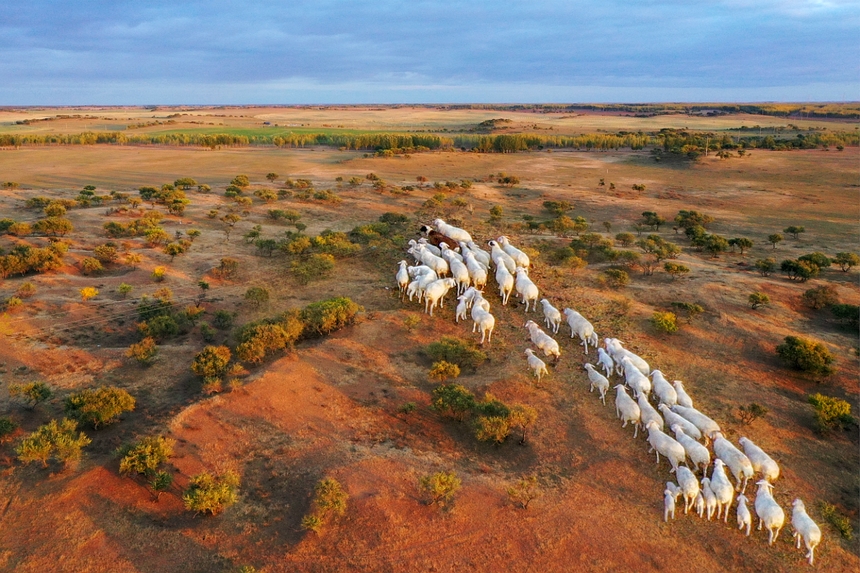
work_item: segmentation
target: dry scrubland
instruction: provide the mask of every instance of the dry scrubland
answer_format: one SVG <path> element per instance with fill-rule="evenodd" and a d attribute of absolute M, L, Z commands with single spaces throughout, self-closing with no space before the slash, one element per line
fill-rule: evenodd
<path fill-rule="evenodd" d="M 574 272 L 538 255 L 531 276 L 556 307 L 574 306 L 594 322 L 600 336 L 617 336 L 671 379 L 682 379 L 699 408 L 718 420 L 734 443 L 745 434 L 776 458 L 783 470 L 774 494 L 790 518 L 790 501 L 801 496 L 824 533 L 814 566 L 821 571 L 856 571 L 860 566 L 856 537 L 847 541 L 821 514 L 821 501 L 833 504 L 857 526 L 860 493 L 857 427 L 827 435 L 816 433 L 808 395 L 816 392 L 847 399 L 858 413 L 858 334 L 836 324 L 827 310 L 809 310 L 800 295 L 813 286 L 833 285 L 842 303 L 860 303 L 856 266 L 845 274 L 833 266 L 805 284 L 790 281 L 778 271 L 764 278 L 751 267 L 756 259 L 857 251 L 858 148 L 780 152 L 756 150 L 745 158 L 704 158 L 696 163 L 654 162 L 648 152 L 421 153 L 388 159 L 323 148 L 292 150 L 258 147 L 211 150 L 157 147 L 67 146 L 0 150 L 0 180 L 21 182 L 0 196 L 0 216 L 33 223 L 41 214 L 22 205 L 28 197 L 75 198 L 84 185 L 137 195 L 137 188 L 191 177 L 212 187 L 210 194 L 187 191 L 191 203 L 182 215 L 165 215 L 162 225 L 169 234 L 194 228 L 202 231 L 187 253 L 172 258 L 139 237 L 116 239 L 119 248 L 142 255 L 136 268 L 117 262 L 97 276 L 84 276 L 77 263 L 105 241 L 102 224 L 132 218 L 105 212 L 121 202 L 67 211 L 74 228 L 61 269 L 0 281 L 0 299 L 7 300 L 29 281 L 37 292 L 0 319 L 0 411 L 21 425 L 13 440 L 0 445 L 0 571 L 233 571 L 246 564 L 267 571 L 617 571 L 805 571 L 809 566 L 793 545 L 788 524 L 772 548 L 761 531 L 746 539 L 735 527 L 689 516 L 662 523 L 662 493 L 669 465 L 656 466 L 644 440 L 621 428 L 613 408 L 589 394 L 582 350 L 561 331 L 562 359 L 538 388 L 529 375 L 522 352 L 528 343 L 522 306 L 501 307 L 493 287 L 488 289 L 497 323 L 486 363 L 456 380 L 477 394 L 534 407 L 539 415 L 524 447 L 514 435 L 498 447 L 476 441 L 470 424 L 447 420 L 429 408 L 432 388 L 424 347 L 446 335 L 474 339 L 469 326 L 453 324 L 453 303 L 430 319 L 416 303 L 400 303 L 392 277 L 403 252 L 384 241 L 338 260 L 332 276 L 302 286 L 291 274 L 287 257 L 263 257 L 242 236 L 259 224 L 264 238 L 277 238 L 296 228 L 266 217 L 268 209 L 296 209 L 309 237 L 328 229 L 347 232 L 393 211 L 411 217 L 403 236 L 411 238 L 435 182 L 473 180 L 472 189 L 451 191 L 439 210 L 484 242 L 503 233 L 537 252 L 541 240 L 562 247 L 571 240 L 524 231 L 523 215 L 546 221 L 545 201 L 569 201 L 595 232 L 611 237 L 630 228 L 646 210 L 671 219 L 683 208 L 714 216 L 709 232 L 753 240 L 752 250 L 710 258 L 665 224 L 657 234 L 684 247 L 678 261 L 692 270 L 675 281 L 660 269 L 651 277 L 631 270 L 631 285 L 618 291 L 600 286 L 598 279 L 610 263 L 595 263 Z M 190 370 L 192 359 L 204 346 L 199 327 L 162 342 L 154 364 L 142 368 L 124 354 L 137 339 L 135 300 L 166 286 L 183 305 L 195 302 L 200 279 L 211 283 L 202 306 L 209 323 L 217 310 L 235 311 L 237 325 L 327 298 L 345 295 L 365 307 L 356 324 L 247 368 L 242 387 L 208 396 Z M 13 450 L 20 437 L 61 414 L 68 394 L 105 383 L 120 386 L 138 400 L 117 424 L 85 432 L 92 440 L 76 468 L 20 464 Z M 383 118 L 390 126 L 453 125 L 515 115 L 505 111 L 240 110 L 210 111 L 258 120 L 368 127 Z M 160 433 L 177 440 L 168 467 L 174 484 L 156 503 L 142 481 L 119 476 L 116 448 L 137 438 Z M 193 474 L 233 468 L 241 477 L 238 501 L 216 517 L 194 516 L 183 508 L 181 494 Z M 783 366 L 774 349 L 789 334 L 821 340 L 835 355 L 838 372 L 820 382 Z M 349 494 L 347 511 L 315 534 L 301 529 L 317 481 L 335 477 Z M 656 126 L 783 125 L 778 118 L 617 117 L 591 114 L 580 119 L 613 130 L 648 121 Z M 223 191 L 236 174 L 248 174 L 253 202 L 227 239 L 222 222 L 206 213 L 233 205 Z M 455 470 L 463 486 L 449 510 L 421 503 L 419 476 Z M 253 196 L 251 189 L 283 189 L 285 178 L 308 180 L 342 198 L 340 203 L 282 197 L 270 205 Z M 647 319 L 677 301 L 699 303 L 706 311 L 673 335 L 658 334 Z M 8 385 L 45 380 L 55 396 L 30 412 L 9 400 Z M 541 494 L 525 511 L 508 500 L 507 488 L 529 475 L 536 475 Z M 770 412 L 748 426 L 741 422 L 738 408 L 755 401 Z M 248 286 L 268 287 L 272 298 L 259 309 L 244 300 Z M 7 253 L 17 244 L 46 245 L 45 237 L 4 235 L 0 243 Z M 213 270 L 225 256 L 240 260 L 238 277 L 218 278 Z M 807 231 L 772 248 L 766 236 L 800 224 Z M 746 298 L 755 290 L 769 295 L 771 305 L 751 311 Z M 519 185 L 504 187 L 487 176 L 501 172 L 517 175 Z M 364 176 L 372 171 L 390 185 L 379 193 Z M 144 116 L 140 110 L 102 110 L 94 115 Z M 97 287 L 99 296 L 82 302 L 79 289 Z M 236 345 L 226 331 L 216 331 L 216 344 Z M 157 265 L 168 269 L 163 283 L 150 278 Z M 125 303 L 117 290 L 122 282 L 134 286 Z M 493 205 L 502 207 L 502 219 L 488 222 Z M 358 188 L 345 183 L 355 175 L 364 181 Z M 392 193 L 392 185 L 415 189 Z M 469 207 L 450 205 L 460 197 Z"/>

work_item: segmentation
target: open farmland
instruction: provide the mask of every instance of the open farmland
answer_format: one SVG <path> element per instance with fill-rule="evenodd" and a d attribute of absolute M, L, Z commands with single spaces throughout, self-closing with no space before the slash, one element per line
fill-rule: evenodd
<path fill-rule="evenodd" d="M 843 272 L 835 264 L 803 283 L 779 273 L 779 262 L 811 253 L 857 252 L 859 148 L 854 144 L 783 151 L 756 148 L 722 159 L 712 151 L 693 159 L 654 155 L 651 148 L 590 151 L 561 148 L 508 153 L 477 153 L 449 147 L 381 156 L 370 150 L 262 145 L 206 147 L 141 145 L 24 145 L 0 149 L 0 182 L 10 181 L 0 196 L 0 217 L 35 226 L 45 213 L 25 203 L 35 197 L 76 202 L 64 214 L 75 228 L 59 238 L 67 247 L 60 266 L 46 272 L 10 273 L 0 284 L 0 302 L 19 299 L 0 316 L 0 412 L 20 427 L 0 445 L 0 571 L 233 571 L 244 565 L 274 571 L 622 571 L 806 571 L 809 567 L 790 535 L 791 500 L 801 497 L 823 533 L 815 567 L 831 572 L 860 569 L 860 548 L 822 515 L 825 502 L 857 528 L 860 506 L 860 443 L 855 422 L 829 433 L 818 433 L 808 395 L 819 393 L 848 401 L 855 416 L 860 405 L 857 331 L 840 323 L 827 308 L 812 310 L 801 300 L 805 290 L 830 285 L 841 303 L 860 304 L 857 266 Z M 538 415 L 523 446 L 517 429 L 499 446 L 476 439 L 472 420 L 452 421 L 430 407 L 434 388 L 427 346 L 447 335 L 477 342 L 469 320 L 455 324 L 453 296 L 429 318 L 418 302 L 400 302 L 393 274 L 420 225 L 440 216 L 468 230 L 479 244 L 503 234 L 532 257 L 531 279 L 557 308 L 573 307 L 592 321 L 600 337 L 616 337 L 672 380 L 681 379 L 698 408 L 718 421 L 731 441 L 747 436 L 777 459 L 782 471 L 773 494 L 787 514 L 786 526 L 772 547 L 762 531 L 747 537 L 736 530 L 734 508 L 727 524 L 682 514 L 664 524 L 662 491 L 674 475 L 616 418 L 610 392 L 605 407 L 590 390 L 582 362 L 597 360 L 560 329 L 561 360 L 537 386 L 526 366 L 527 318 L 544 322 L 513 299 L 503 308 L 492 278 L 485 292 L 497 321 L 485 362 L 453 379 L 477 396 L 533 407 Z M 500 118 L 489 133 L 587 134 L 682 129 L 739 137 L 754 125 L 780 139 L 834 132 L 856 133 L 857 120 L 749 115 L 635 117 L 624 113 L 393 108 L 102 108 L 1 111 L 0 133 L 75 134 L 87 131 L 257 133 L 279 130 L 453 134 L 475 134 L 480 122 Z M 255 361 L 239 361 L 235 385 L 210 386 L 190 369 L 195 356 L 209 343 L 236 349 L 239 326 L 333 297 L 347 297 L 363 307 L 354 324 Z M 97 429 L 81 427 L 92 441 L 77 464 L 22 464 L 14 450 L 26 434 L 64 415 L 64 402 L 73 392 L 104 385 L 118 386 L 136 398 L 136 406 L 116 423 Z M 588 232 L 607 241 L 634 229 L 646 211 L 668 220 L 658 230 L 638 229 L 679 245 L 686 275 L 673 279 L 660 264 L 648 275 L 641 264 L 627 267 L 631 284 L 615 289 L 604 277 L 618 263 L 585 249 L 589 265 L 577 269 L 560 251 Z M 157 433 L 177 441 L 166 467 L 174 481 L 156 502 L 144 480 L 121 476 L 117 448 Z M 145 366 L 125 355 L 142 338 L 140 300 L 168 297 L 176 312 L 194 306 L 205 312 L 158 340 L 158 355 Z M 241 479 L 237 501 L 215 516 L 196 516 L 184 508 L 182 494 L 195 474 L 233 470 Z M 835 374 L 817 377 L 787 368 L 774 351 L 787 335 L 820 340 L 835 357 Z M 708 233 L 753 241 L 745 253 L 698 251 L 673 220 L 682 209 L 713 216 Z M 346 511 L 315 532 L 303 529 L 318 481 L 334 477 L 349 495 Z M 425 504 L 418 486 L 420 476 L 455 471 L 463 485 L 449 508 Z M 135 201 L 141 187 L 161 185 L 192 177 L 183 209 L 172 212 L 154 200 Z M 106 237 L 105 223 L 127 224 L 157 211 L 167 239 L 159 243 L 142 236 Z M 9 385 L 43 381 L 53 389 L 53 397 L 28 410 L 8 394 Z M 45 234 L 23 232 L 0 235 L 4 255 L 50 245 Z M 569 202 L 568 218 L 582 217 L 588 229 L 555 229 L 545 202 Z M 535 477 L 539 495 L 523 510 L 506 491 L 529 475 Z M 82 262 L 110 240 L 119 255 L 100 272 L 87 273 Z M 677 312 L 679 332 L 659 333 L 649 320 L 655 312 Z M 333 255 L 334 269 L 301 276 L 302 266 L 317 255 Z M 364 228 L 389 212 L 408 218 L 379 232 Z M 329 250 L 321 239 L 300 250 L 301 239 L 331 236 L 343 232 L 345 243 Z M 739 407 L 763 405 L 768 413 L 750 424 L 742 422 Z M 703 312 L 687 321 L 673 303 L 698 303 Z M 766 293 L 771 303 L 752 311 L 747 299 L 752 292 Z M 250 179 L 235 198 L 224 193 L 240 173 Z M 245 296 L 251 286 L 266 288 L 269 299 L 256 304 Z M 772 256 L 778 269 L 765 277 L 753 265 Z M 190 240 L 184 253 L 169 255 L 163 243 Z M 296 221 L 270 216 L 271 210 L 297 211 Z M 237 261 L 235 274 L 219 272 L 225 258 Z M 79 202 L 86 185 L 101 200 Z M 796 239 L 782 230 L 792 225 L 806 228 Z M 227 315 L 233 326 L 204 330 Z M 52 120 L 15 125 L 24 117 Z M 99 293 L 84 301 L 86 286 Z M 35 290 L 20 297 L 25 282 Z"/>

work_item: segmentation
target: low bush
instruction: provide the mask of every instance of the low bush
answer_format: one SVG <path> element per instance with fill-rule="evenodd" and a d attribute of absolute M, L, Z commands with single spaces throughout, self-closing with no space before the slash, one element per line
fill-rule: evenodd
<path fill-rule="evenodd" d="M 452 503 L 455 496 L 461 486 L 461 481 L 454 472 L 438 472 L 438 473 L 422 476 L 419 480 L 419 489 L 428 505 L 437 504 L 444 507 Z"/>
<path fill-rule="evenodd" d="M 805 291 L 801 298 L 804 305 L 814 310 L 818 310 L 838 303 L 838 294 L 835 288 L 829 285 L 822 285 Z"/>
<path fill-rule="evenodd" d="M 444 361 L 458 366 L 462 369 L 473 371 L 485 361 L 487 360 L 487 355 L 477 347 L 474 342 L 453 337 L 443 337 L 437 342 L 432 343 L 426 347 L 425 352 L 434 362 Z"/>
<path fill-rule="evenodd" d="M 349 325 L 353 324 L 358 313 L 364 311 L 362 307 L 347 297 L 338 297 L 309 304 L 300 312 L 300 317 L 305 326 L 304 333 L 305 337 L 323 336 Z"/>
<path fill-rule="evenodd" d="M 134 410 L 136 401 L 127 391 L 113 386 L 104 386 L 94 389 L 88 389 L 69 395 L 65 401 L 65 413 L 80 422 L 95 429 L 115 422 L 122 413 Z"/>
<path fill-rule="evenodd" d="M 793 336 L 789 336 L 784 338 L 784 343 L 777 346 L 776 351 L 779 357 L 786 363 L 796 369 L 816 375 L 827 376 L 835 372 L 833 364 L 835 360 L 832 354 L 822 343 Z"/>
<path fill-rule="evenodd" d="M 237 501 L 240 482 L 238 474 L 232 471 L 227 471 L 219 475 L 214 475 L 205 472 L 192 477 L 189 485 L 183 494 L 182 498 L 186 508 L 197 513 L 216 515 Z"/>
<path fill-rule="evenodd" d="M 853 425 L 855 420 L 851 414 L 851 406 L 847 401 L 837 398 L 816 393 L 809 396 L 808 400 L 815 410 L 815 419 L 816 429 L 821 433 L 825 434 L 835 430 L 847 428 Z"/>
<path fill-rule="evenodd" d="M 651 323 L 658 332 L 669 334 L 677 332 L 678 328 L 676 316 L 674 313 L 668 312 L 654 312 L 651 318 Z"/>
<path fill-rule="evenodd" d="M 25 437 L 15 449 L 18 459 L 24 463 L 42 462 L 43 467 L 47 467 L 48 461 L 52 457 L 68 466 L 80 459 L 83 448 L 92 442 L 83 432 L 77 432 L 77 421 L 63 418 L 60 422 L 53 420 L 41 426 L 35 431 Z"/>

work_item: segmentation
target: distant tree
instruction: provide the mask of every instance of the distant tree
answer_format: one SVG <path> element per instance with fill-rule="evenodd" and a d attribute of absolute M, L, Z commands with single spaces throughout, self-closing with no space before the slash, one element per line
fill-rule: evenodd
<path fill-rule="evenodd" d="M 198 192 L 206 194 L 211 192 L 211 186 L 207 184 L 199 184 L 198 187 Z"/>
<path fill-rule="evenodd" d="M 220 220 L 224 225 L 224 232 L 227 240 L 229 240 L 230 233 L 231 233 L 237 223 L 241 220 L 240 216 L 234 213 L 228 213 L 220 218 Z"/>
<path fill-rule="evenodd" d="M 251 184 L 247 175 L 238 175 L 231 180 L 230 184 L 242 188 L 247 187 Z"/>
<path fill-rule="evenodd" d="M 442 384 L 433 390 L 431 407 L 442 415 L 462 422 L 471 412 L 475 406 L 475 398 L 473 394 L 463 386 L 456 384 Z"/>
<path fill-rule="evenodd" d="M 536 410 L 533 407 L 521 404 L 515 404 L 510 409 L 508 416 L 509 425 L 513 428 L 518 428 L 521 433 L 520 446 L 526 443 L 528 429 L 536 423 L 538 415 Z"/>
<path fill-rule="evenodd" d="M 798 239 L 801 233 L 805 232 L 805 226 L 796 226 L 792 225 L 784 229 L 783 232 L 792 235 L 793 239 Z"/>
<path fill-rule="evenodd" d="M 520 505 L 523 509 L 527 509 L 531 501 L 540 497 L 541 493 L 539 488 L 537 476 L 533 475 L 521 479 L 508 489 L 507 493 L 512 502 Z"/>
<path fill-rule="evenodd" d="M 29 410 L 33 409 L 40 403 L 50 398 L 54 394 L 49 386 L 43 382 L 32 382 L 24 384 L 10 384 L 8 390 L 11 398 L 18 398 L 24 403 L 24 407 Z"/>
<path fill-rule="evenodd" d="M 659 227 L 667 221 L 662 217 L 655 212 L 646 211 L 642 213 L 641 223 L 650 227 L 654 231 L 659 231 Z"/>
<path fill-rule="evenodd" d="M 696 317 L 704 312 L 704 308 L 700 305 L 695 303 L 676 301 L 671 303 L 671 306 L 681 312 L 683 312 L 687 323 L 691 323 Z"/>
<path fill-rule="evenodd" d="M 183 499 L 186 509 L 202 514 L 208 513 L 214 516 L 237 501 L 240 482 L 238 474 L 232 471 L 227 471 L 219 475 L 214 475 L 204 472 L 191 478 L 189 486 L 183 494 Z"/>
<path fill-rule="evenodd" d="M 847 272 L 854 266 L 860 265 L 860 256 L 852 252 L 842 252 L 836 254 L 836 257 L 832 259 L 833 264 L 838 264 L 843 272 Z"/>
<path fill-rule="evenodd" d="M 152 478 L 158 471 L 159 467 L 173 455 L 173 449 L 176 443 L 173 439 L 158 435 L 145 437 L 135 443 L 127 444 L 116 451 L 120 458 L 119 471 L 121 475 L 143 475 Z"/>
<path fill-rule="evenodd" d="M 631 246 L 635 241 L 635 236 L 631 233 L 624 232 L 616 234 L 615 238 L 622 246 L 627 247 Z"/>
<path fill-rule="evenodd" d="M 101 262 L 97 259 L 93 257 L 84 257 L 79 263 L 81 271 L 85 276 L 98 274 L 102 272 L 104 268 Z"/>
<path fill-rule="evenodd" d="M 188 177 L 177 179 L 174 183 L 175 188 L 180 188 L 184 190 L 189 190 L 190 188 L 198 185 L 197 181 L 192 178 Z"/>
<path fill-rule="evenodd" d="M 630 281 L 629 273 L 619 269 L 608 269 L 603 272 L 604 282 L 605 280 L 606 285 L 614 289 L 619 289 L 629 285 Z"/>
<path fill-rule="evenodd" d="M 213 271 L 221 278 L 231 279 L 236 277 L 239 267 L 239 260 L 226 257 L 221 259 L 218 267 Z"/>
<path fill-rule="evenodd" d="M 828 285 L 823 285 L 808 290 L 804 292 L 801 298 L 805 306 L 817 310 L 839 303 L 837 290 L 832 286 Z"/>
<path fill-rule="evenodd" d="M 775 250 L 777 243 L 781 242 L 784 238 L 782 234 L 776 233 L 768 236 L 768 240 L 772 245 L 774 250 Z"/>
<path fill-rule="evenodd" d="M 135 359 L 139 364 L 144 365 L 151 363 L 156 357 L 158 352 L 158 348 L 154 338 L 152 337 L 146 337 L 138 343 L 131 344 L 126 353 L 126 357 Z"/>
<path fill-rule="evenodd" d="M 846 325 L 856 332 L 859 327 L 860 329 L 860 306 L 856 305 L 841 303 L 843 304 L 835 304 L 831 305 L 830 310 L 839 322 Z"/>
<path fill-rule="evenodd" d="M 425 501 L 428 505 L 437 504 L 441 506 L 445 506 L 452 502 L 457 492 L 461 486 L 461 481 L 454 472 L 439 472 L 434 474 L 422 476 L 419 480 L 419 488 L 425 499 Z"/>
<path fill-rule="evenodd" d="M 820 252 L 814 252 L 812 253 L 800 256 L 797 260 L 813 265 L 819 269 L 825 269 L 831 266 L 831 258 Z"/>
<path fill-rule="evenodd" d="M 734 253 L 734 247 L 738 247 L 740 254 L 744 254 L 744 251 L 753 248 L 753 243 L 749 238 L 733 238 L 728 240 L 728 243 Z"/>
<path fill-rule="evenodd" d="M 25 437 L 15 449 L 18 459 L 27 464 L 37 461 L 42 462 L 43 467 L 47 467 L 48 460 L 53 457 L 67 465 L 67 466 L 79 460 L 82 454 L 82 448 L 92 442 L 83 432 L 77 432 L 77 422 L 69 419 L 64 419 L 60 421 L 53 420 L 41 426 L 35 431 Z"/>
<path fill-rule="evenodd" d="M 767 259 L 760 259 L 755 262 L 754 266 L 759 272 L 763 276 L 767 276 L 771 274 L 776 268 L 776 263 L 775 259 L 769 258 Z"/>
<path fill-rule="evenodd" d="M 794 281 L 805 282 L 809 279 L 818 276 L 819 272 L 819 268 L 812 264 L 803 261 L 795 260 L 783 260 L 780 266 L 780 270 L 787 275 L 789 279 Z"/>
<path fill-rule="evenodd" d="M 478 441 L 491 442 L 496 445 L 502 444 L 510 434 L 511 428 L 510 420 L 507 415 L 493 415 L 487 416 L 481 415 L 474 420 L 475 436 Z"/>
<path fill-rule="evenodd" d="M 761 306 L 769 304 L 770 300 L 768 295 L 764 293 L 756 291 L 750 294 L 748 298 L 748 303 L 752 309 L 756 309 Z"/>
<path fill-rule="evenodd" d="M 573 204 L 567 201 L 555 201 L 549 200 L 543 202 L 543 207 L 552 214 L 557 217 L 563 215 L 574 208 Z"/>
<path fill-rule="evenodd" d="M 93 298 L 99 294 L 98 288 L 90 287 L 85 287 L 80 290 L 81 300 L 85 302 Z"/>
<path fill-rule="evenodd" d="M 606 233 L 610 233 L 612 228 L 612 226 L 611 222 L 607 221 L 605 221 L 601 224 L 604 226 L 605 230 Z"/>
<path fill-rule="evenodd" d="M 690 269 L 684 265 L 672 262 L 665 262 L 664 265 L 664 270 L 674 279 L 682 275 L 690 272 Z"/>
<path fill-rule="evenodd" d="M 776 349 L 778 356 L 785 362 L 796 369 L 816 375 L 828 376 L 835 372 L 833 364 L 835 360 L 832 354 L 822 343 L 811 340 L 793 336 L 786 336 L 783 344 L 778 345 Z"/>
<path fill-rule="evenodd" d="M 694 210 L 680 210 L 674 220 L 680 228 L 688 229 L 695 226 L 707 227 L 710 223 L 714 222 L 714 218 L 708 215 L 700 213 Z"/>
<path fill-rule="evenodd" d="M 247 289 L 244 296 L 245 300 L 249 301 L 254 307 L 259 307 L 269 301 L 269 290 L 264 287 L 255 286 Z"/>
<path fill-rule="evenodd" d="M 88 389 L 69 395 L 65 401 L 65 410 L 66 414 L 84 424 L 95 428 L 115 422 L 122 413 L 134 410 L 136 401 L 127 391 L 113 386 L 103 386 L 95 389 Z"/>
<path fill-rule="evenodd" d="M 705 241 L 704 249 L 711 253 L 713 257 L 717 257 L 721 253 L 727 251 L 729 247 L 728 241 L 724 238 L 718 235 L 708 235 Z"/>
<path fill-rule="evenodd" d="M 266 175 L 266 179 L 270 181 L 272 183 L 279 178 L 279 177 L 278 173 L 271 172 Z"/>

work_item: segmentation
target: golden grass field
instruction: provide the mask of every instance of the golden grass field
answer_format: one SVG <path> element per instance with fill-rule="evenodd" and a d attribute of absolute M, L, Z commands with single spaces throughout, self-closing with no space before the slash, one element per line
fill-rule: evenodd
<path fill-rule="evenodd" d="M 0 216 L 33 222 L 40 214 L 22 205 L 32 195 L 73 198 L 84 185 L 135 194 L 138 187 L 189 177 L 212 186 L 212 194 L 187 193 L 192 202 L 182 216 L 166 216 L 162 226 L 170 233 L 194 227 L 203 231 L 190 250 L 174 260 L 137 238 L 117 241 L 143 258 L 137 269 L 117 263 L 100 276 L 82 276 L 75 263 L 107 240 L 101 231 L 107 206 L 73 209 L 67 215 L 75 226 L 63 269 L 0 281 L 0 301 L 12 296 L 24 281 L 35 284 L 36 294 L 0 321 L 0 415 L 9 415 L 22 426 L 13 440 L 0 446 L 0 571 L 222 572 L 249 565 L 265 571 L 733 571 L 778 572 L 811 570 L 790 536 L 790 502 L 800 496 L 823 532 L 814 569 L 846 572 L 860 569 L 860 548 L 822 518 L 821 502 L 833 504 L 857 526 L 860 509 L 860 453 L 857 428 L 825 437 L 815 433 L 807 395 L 818 392 L 848 400 L 858 413 L 858 336 L 801 304 L 800 295 L 813 286 L 833 284 L 842 302 L 860 304 L 857 267 L 845 274 L 833 266 L 805 284 L 791 282 L 778 272 L 763 278 L 751 268 L 754 260 L 772 256 L 778 261 L 812 252 L 857 251 L 859 150 L 754 151 L 744 158 L 705 158 L 694 164 L 655 163 L 647 151 L 492 154 L 432 152 L 388 159 L 326 148 L 290 149 L 251 147 L 212 150 L 184 147 L 94 145 L 0 149 L 0 180 L 21 184 L 0 194 Z M 617 291 L 600 287 L 597 280 L 606 262 L 572 272 L 538 257 L 530 275 L 556 307 L 575 307 L 593 322 L 600 336 L 616 336 L 672 379 L 681 379 L 700 409 L 718 421 L 733 442 L 746 435 L 770 453 L 782 466 L 774 496 L 787 513 L 786 526 L 773 547 L 759 530 L 748 538 L 736 530 L 733 510 L 727 525 L 678 512 L 676 521 L 662 522 L 663 484 L 674 477 L 616 418 L 610 395 L 606 407 L 589 390 L 582 362 L 597 359 L 560 332 L 562 359 L 537 387 L 521 354 L 528 344 L 522 305 L 502 306 L 492 285 L 487 290 L 497 321 L 486 364 L 456 380 L 476 393 L 533 406 L 540 416 L 524 447 L 513 437 L 497 447 L 476 441 L 469 425 L 446 420 L 430 409 L 430 362 L 421 349 L 445 335 L 477 340 L 468 323 L 455 324 L 452 300 L 431 319 L 417 303 L 400 302 L 393 277 L 400 257 L 369 253 L 337 261 L 332 277 L 304 286 L 294 281 L 284 256 L 262 257 L 241 236 L 259 223 L 265 237 L 277 237 L 289 228 L 266 217 L 268 208 L 297 209 L 311 236 L 327 229 L 347 231 L 391 211 L 406 214 L 417 231 L 419 208 L 434 192 L 432 181 L 473 179 L 473 188 L 448 195 L 463 198 L 471 208 L 444 208 L 481 242 L 506 233 L 516 245 L 566 244 L 570 239 L 524 233 L 522 215 L 547 218 L 544 200 L 565 200 L 606 237 L 629 229 L 644 210 L 672 219 L 681 208 L 713 215 L 712 233 L 754 240 L 751 251 L 708 258 L 666 224 L 657 234 L 681 245 L 689 276 L 673 280 L 661 270 L 649 277 L 633 271 L 630 287 Z M 136 313 L 115 291 L 121 282 L 133 285 L 130 301 L 164 286 L 189 301 L 204 277 L 211 285 L 205 304 L 208 321 L 216 310 L 236 311 L 237 325 L 332 296 L 348 296 L 366 309 L 356 325 L 249 368 L 243 388 L 207 397 L 188 366 L 205 344 L 197 329 L 164 342 L 154 365 L 142 368 L 123 356 L 135 336 Z M 180 111 L 207 122 L 246 127 L 262 122 L 382 130 L 453 129 L 500 116 L 562 132 L 680 127 L 718 130 L 744 125 L 783 126 L 785 119 L 757 116 L 638 118 L 594 113 L 575 116 L 474 110 L 261 108 L 167 110 L 91 109 L 1 111 L 0 122 L 64 113 L 141 120 Z M 14 458 L 16 438 L 61 415 L 68 392 L 103 384 L 119 385 L 137 398 L 137 408 L 116 424 L 87 433 L 93 440 L 77 468 L 24 466 Z M 281 188 L 285 178 L 306 178 L 343 199 L 337 204 L 286 198 L 269 205 L 256 199 L 228 238 L 208 210 L 230 206 L 223 189 L 237 173 L 248 174 L 254 188 Z M 119 476 L 116 447 L 155 432 L 177 439 L 173 488 L 155 503 L 142 482 Z M 239 501 L 216 517 L 195 517 L 182 507 L 181 492 L 193 474 L 234 468 L 242 477 Z M 773 350 L 788 334 L 823 341 L 836 357 L 838 372 L 820 383 L 781 365 Z M 317 480 L 336 477 L 350 495 L 346 513 L 317 534 L 300 529 Z M 418 476 L 453 469 L 464 483 L 450 512 L 420 502 Z M 657 335 L 647 318 L 675 301 L 697 302 L 706 312 L 673 335 Z M 8 399 L 8 384 L 43 379 L 55 389 L 55 397 L 28 413 Z M 542 495 L 525 510 L 512 505 L 505 490 L 526 475 L 538 475 Z M 429 180 L 409 193 L 376 192 L 366 182 L 355 189 L 335 181 L 372 172 L 397 187 Z M 218 280 L 211 271 L 226 256 L 242 261 L 239 278 Z M 737 407 L 753 402 L 767 406 L 769 413 L 749 426 L 740 422 Z M 80 119 L 6 128 L 82 132 Z M 272 300 L 257 310 L 242 295 L 252 284 L 269 288 Z M 789 225 L 805 225 L 806 233 L 772 247 L 765 238 Z M 6 251 L 21 243 L 44 245 L 44 237 L 5 237 L 0 242 Z M 771 305 L 752 311 L 746 298 L 753 290 L 769 294 Z M 518 175 L 522 183 L 509 189 L 488 179 L 499 172 Z M 78 290 L 96 285 L 101 295 L 82 303 Z M 156 265 L 169 268 L 163 284 L 149 278 Z M 488 223 L 490 207 L 503 207 L 502 221 Z M 600 178 L 617 185 L 614 193 L 597 185 Z M 412 414 L 399 411 L 407 401 L 418 405 Z M 413 330 L 404 321 L 412 315 L 420 320 Z M 271 171 L 280 175 L 272 185 L 264 177 Z M 217 343 L 235 343 L 220 331 Z"/>

